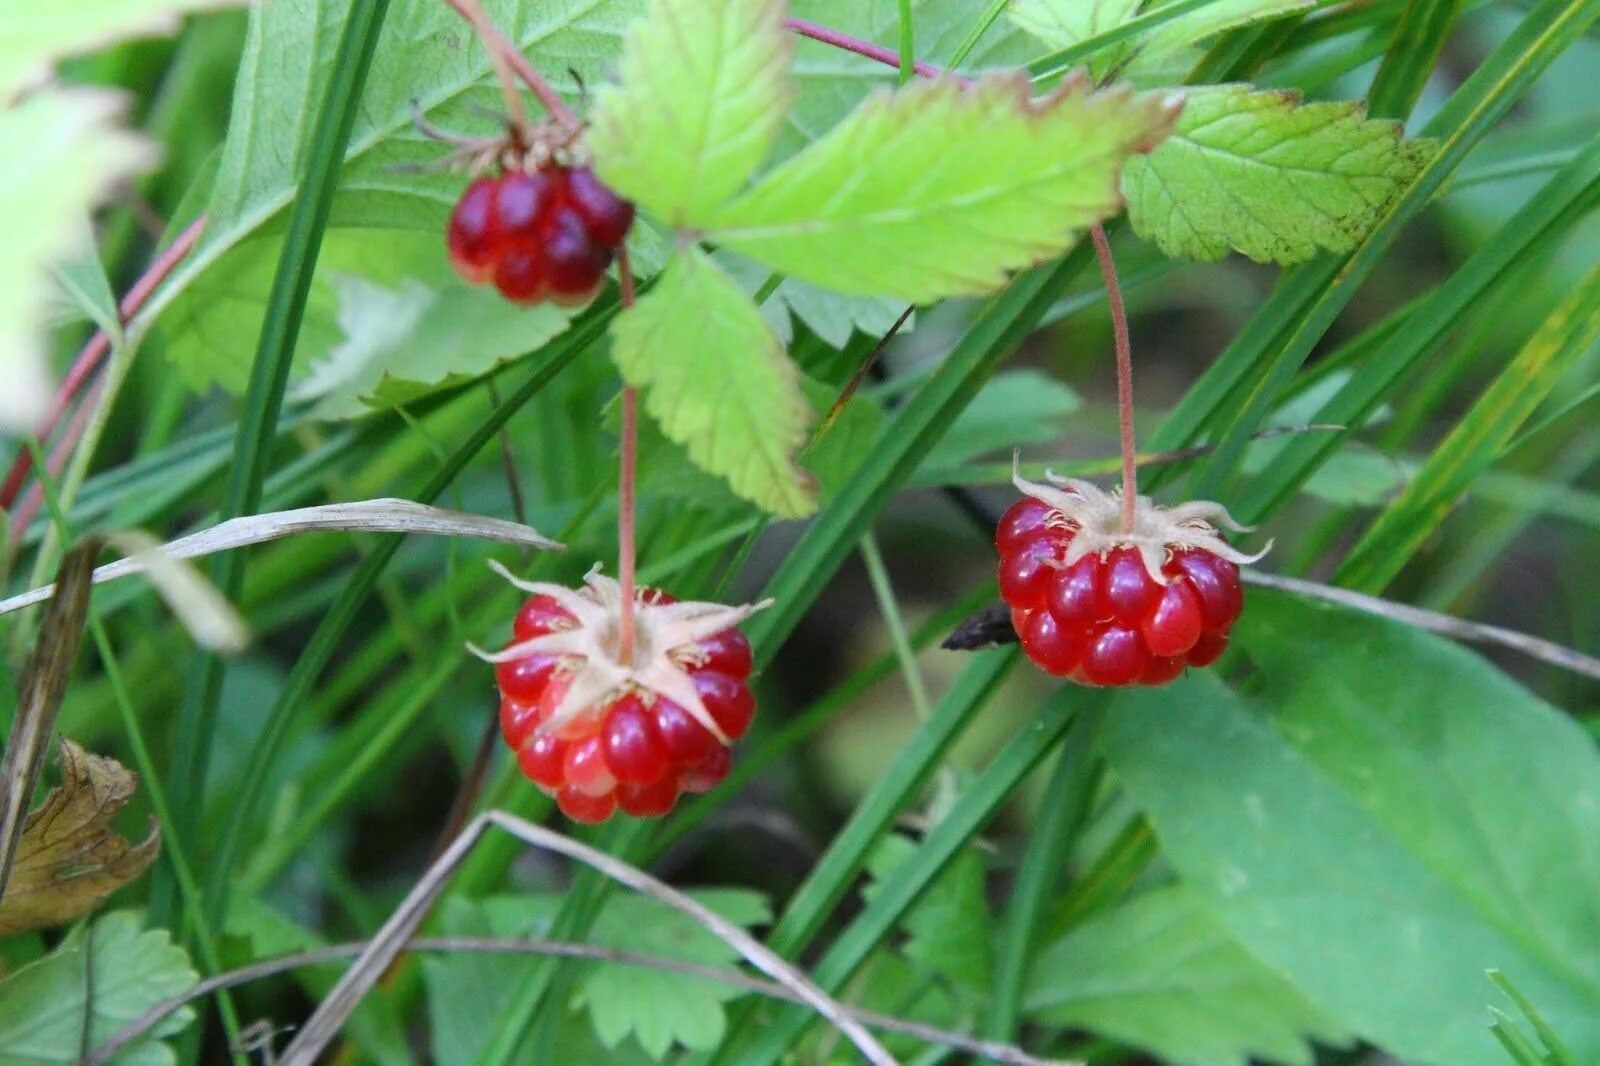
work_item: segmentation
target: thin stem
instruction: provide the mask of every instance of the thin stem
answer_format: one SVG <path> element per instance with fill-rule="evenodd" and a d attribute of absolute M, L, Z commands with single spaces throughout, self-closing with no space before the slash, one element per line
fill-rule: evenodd
<path fill-rule="evenodd" d="M 479 0 L 445 0 L 449 5 L 471 24 L 483 43 L 499 83 L 507 109 L 508 121 L 518 141 L 525 144 L 529 138 L 530 125 L 526 109 L 516 82 L 508 52 L 516 51 L 508 40 L 496 31 Z"/>
<path fill-rule="evenodd" d="M 71 459 L 75 449 L 84 437 L 91 418 L 105 390 L 105 382 L 101 381 L 91 388 L 63 432 L 61 438 L 44 463 L 44 470 L 50 480 L 59 480 Z M 19 548 L 28 528 L 37 516 L 43 502 L 43 478 L 34 484 L 12 517 L 10 544 Z M 22 454 L 31 456 L 33 449 L 26 449 Z"/>
<path fill-rule="evenodd" d="M 637 559 L 636 554 L 636 502 L 638 423 L 638 390 L 625 383 L 622 392 L 622 429 L 619 488 L 618 536 L 619 578 L 621 590 L 620 655 L 623 663 L 632 663 L 634 645 L 634 608 Z M 633 278 L 626 246 L 621 246 L 618 257 L 620 301 L 625 312 L 634 306 Z"/>
<path fill-rule="evenodd" d="M 181 232 L 174 241 L 153 260 L 146 271 L 127 292 L 119 304 L 119 318 L 124 324 L 138 312 L 155 289 L 193 249 L 205 226 L 206 219 L 203 214 Z M 96 330 L 77 357 L 57 390 L 51 409 L 39 426 L 36 436 L 41 443 L 50 437 L 74 398 L 110 350 L 110 339 L 103 330 Z M 25 449 L 18 455 L 0 489 L 0 508 L 11 507 L 31 467 L 32 453 Z"/>
<path fill-rule="evenodd" d="M 789 18 L 785 24 L 791 31 L 800 35 L 874 60 L 899 69 L 901 56 L 896 51 L 867 42 L 848 34 L 801 19 Z M 921 61 L 912 63 L 912 70 L 916 75 L 931 78 L 940 76 L 944 72 L 938 67 Z"/>
<path fill-rule="evenodd" d="M 496 65 L 497 73 L 502 62 L 525 82 L 554 120 L 570 130 L 577 130 L 582 125 L 577 116 L 511 41 L 490 20 L 478 0 L 444 0 L 473 26 Z"/>
<path fill-rule="evenodd" d="M 1107 290 L 1114 331 L 1118 382 L 1118 401 L 1123 491 L 1123 530 L 1131 533 L 1134 529 L 1137 498 L 1137 461 L 1133 419 L 1132 352 L 1124 302 L 1110 245 L 1103 227 L 1097 224 L 1090 231 Z"/>

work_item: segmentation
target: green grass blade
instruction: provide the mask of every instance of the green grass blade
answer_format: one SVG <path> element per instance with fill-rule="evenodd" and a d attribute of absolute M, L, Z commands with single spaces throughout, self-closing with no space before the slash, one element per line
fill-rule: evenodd
<path fill-rule="evenodd" d="M 1462 0 L 1409 0 L 1368 95 L 1369 113 L 1375 117 L 1403 118 L 1411 114 L 1437 64 L 1438 59 L 1460 10 Z"/>
<path fill-rule="evenodd" d="M 1023 988 L 1035 945 L 1041 943 L 1039 921 L 1089 813 L 1102 779 L 1104 766 L 1095 747 L 1102 706 L 1097 704 L 1085 710 L 1068 736 L 1045 791 L 1009 901 L 997 944 L 996 963 L 985 1030 L 987 1037 L 1010 1043 L 1015 1037 Z"/>
<path fill-rule="evenodd" d="M 310 286 L 339 175 L 388 6 L 388 0 L 355 0 L 343 28 L 333 71 L 319 109 L 310 148 L 270 292 L 220 515 L 224 520 L 257 510 Z M 198 681 L 191 684 L 182 703 L 168 776 L 172 808 L 179 821 L 170 828 L 193 848 L 223 678 L 222 661 L 211 654 L 198 657 Z M 236 599 L 243 583 L 245 555 L 232 551 L 221 555 L 212 570 L 214 581 L 228 599 Z M 176 889 L 164 864 L 152 888 L 152 917 L 158 924 L 170 915 Z"/>
<path fill-rule="evenodd" d="M 1522 425 L 1600 335 L 1600 269 L 1598 265 L 1561 301 L 1397 497 L 1351 551 L 1335 575 L 1336 583 L 1375 594 L 1382 591 L 1442 522 L 1457 500 L 1499 457 Z"/>

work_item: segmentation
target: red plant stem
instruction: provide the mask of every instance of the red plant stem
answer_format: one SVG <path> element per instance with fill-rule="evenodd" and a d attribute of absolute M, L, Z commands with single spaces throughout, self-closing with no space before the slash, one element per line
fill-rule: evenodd
<path fill-rule="evenodd" d="M 554 120 L 570 130 L 577 130 L 582 124 L 576 115 L 515 45 L 494 25 L 477 0 L 445 0 L 445 2 L 471 24 L 485 45 L 498 72 L 503 64 L 514 72 L 525 82 Z M 513 93 L 508 92 L 508 106 L 513 108 L 513 122 L 519 117 L 520 101 L 512 102 Z"/>
<path fill-rule="evenodd" d="M 618 532 L 619 577 L 621 589 L 620 642 L 619 653 L 622 664 L 631 664 L 635 642 L 634 617 L 636 574 L 636 506 L 638 407 L 637 389 L 625 383 L 622 392 L 622 418 L 620 458 Z M 620 302 L 625 310 L 634 306 L 633 278 L 626 247 L 621 246 L 618 255 Z"/>
<path fill-rule="evenodd" d="M 1111 249 L 1103 227 L 1097 224 L 1091 228 L 1091 234 L 1107 290 L 1113 321 L 1118 377 L 1118 400 L 1123 476 L 1123 523 L 1125 531 L 1132 532 L 1135 520 L 1137 495 L 1135 442 L 1133 422 L 1132 355 L 1124 302 Z M 788 28 L 793 32 L 891 66 L 899 68 L 899 57 L 896 52 L 833 29 L 792 18 L 787 21 Z M 916 63 L 916 74 L 925 77 L 935 77 L 944 73 L 940 68 L 924 63 Z"/>
<path fill-rule="evenodd" d="M 181 232 L 152 262 L 148 269 L 130 288 L 119 304 L 119 320 L 124 324 L 136 314 L 159 285 L 192 250 L 203 230 L 206 220 L 203 214 Z M 103 330 L 96 330 L 73 363 L 57 390 L 50 410 L 37 429 L 36 438 L 41 444 L 52 435 L 72 401 L 104 359 L 110 347 L 110 340 Z M 0 488 L 0 508 L 9 508 L 14 502 L 32 468 L 32 452 L 24 448 L 16 458 Z"/>
<path fill-rule="evenodd" d="M 89 390 L 66 427 L 61 438 L 46 460 L 46 469 L 51 479 L 58 479 L 67 466 L 73 450 L 85 432 L 104 385 L 102 380 Z M 14 549 L 19 544 L 43 505 L 43 483 L 36 481 L 12 516 L 11 531 L 11 543 Z"/>
<path fill-rule="evenodd" d="M 449 5 L 471 24 L 482 39 L 500 85 L 506 105 L 509 122 L 517 139 L 525 143 L 529 130 L 528 116 L 515 80 L 507 52 L 515 51 L 503 37 L 498 35 L 478 0 L 445 0 Z"/>
<path fill-rule="evenodd" d="M 1130 533 L 1134 530 L 1137 496 L 1136 467 L 1136 451 L 1133 420 L 1132 352 L 1124 302 L 1111 249 L 1103 227 L 1097 224 L 1090 231 L 1107 290 L 1114 332 L 1118 381 L 1118 401 L 1123 487 L 1123 530 Z"/>
<path fill-rule="evenodd" d="M 846 33 L 796 18 L 789 18 L 786 25 L 794 33 L 880 62 L 898 69 L 900 64 L 899 54 L 890 49 L 867 42 Z M 943 69 L 921 61 L 914 63 L 913 69 L 917 75 L 929 78 L 937 77 L 944 73 Z"/>

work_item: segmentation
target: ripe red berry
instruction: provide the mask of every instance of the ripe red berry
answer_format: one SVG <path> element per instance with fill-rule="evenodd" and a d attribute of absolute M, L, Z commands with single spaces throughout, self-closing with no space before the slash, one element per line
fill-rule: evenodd
<path fill-rule="evenodd" d="M 1050 476 L 1050 485 L 1014 479 L 1026 497 L 1010 508 L 997 527 L 1000 587 L 1025 653 L 1046 672 L 1092 685 L 1164 684 L 1178 677 L 1186 666 L 1207 666 L 1223 654 L 1229 630 L 1244 606 L 1238 563 L 1254 560 L 1225 544 L 1215 524 L 1233 525 L 1225 512 L 1215 504 L 1192 503 L 1166 509 L 1139 498 L 1133 531 L 1124 530 L 1121 497 L 1084 482 Z"/>
<path fill-rule="evenodd" d="M 597 291 L 615 250 L 623 243 L 634 216 L 633 206 L 603 185 L 590 169 L 547 164 L 534 170 L 510 169 L 495 177 L 481 177 L 469 185 L 454 209 L 446 232 L 451 264 L 464 279 L 473 284 L 493 283 L 508 300 L 529 305 L 548 300 L 570 307 L 587 303 Z"/>
<path fill-rule="evenodd" d="M 746 732 L 756 707 L 746 682 L 751 666 L 750 644 L 734 627 L 756 608 L 681 602 L 654 589 L 639 590 L 634 607 L 636 661 L 622 663 L 617 639 L 620 592 L 615 582 L 592 572 L 582 590 L 517 582 L 534 594 L 517 613 L 512 644 L 492 657 L 502 693 L 501 729 L 526 776 L 555 798 L 562 811 L 578 822 L 602 822 L 618 809 L 635 816 L 654 817 L 668 813 L 682 792 L 707 792 L 725 777 L 731 765 L 730 743 Z"/>

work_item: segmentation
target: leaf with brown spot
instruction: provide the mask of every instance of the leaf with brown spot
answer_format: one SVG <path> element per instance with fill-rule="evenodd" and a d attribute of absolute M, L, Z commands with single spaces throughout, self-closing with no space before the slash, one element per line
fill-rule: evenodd
<path fill-rule="evenodd" d="M 60 741 L 62 781 L 27 818 L 11 875 L 0 903 L 0 935 L 59 925 L 74 919 L 138 876 L 152 863 L 159 850 L 159 825 L 152 819 L 149 837 L 133 845 L 114 830 L 114 818 L 134 794 L 138 777 L 111 758 L 90 754 L 66 737 Z"/>

